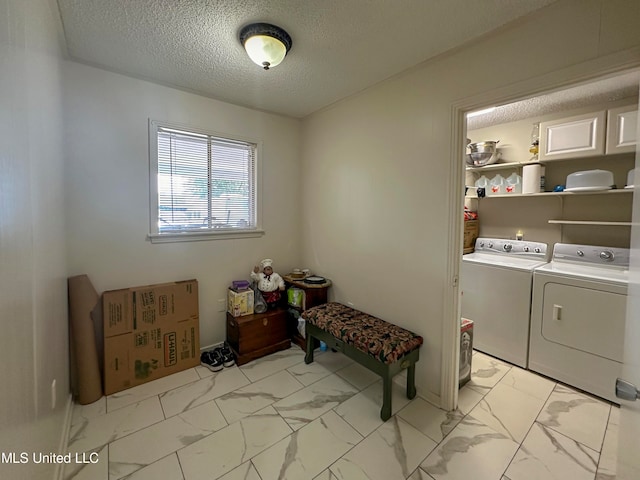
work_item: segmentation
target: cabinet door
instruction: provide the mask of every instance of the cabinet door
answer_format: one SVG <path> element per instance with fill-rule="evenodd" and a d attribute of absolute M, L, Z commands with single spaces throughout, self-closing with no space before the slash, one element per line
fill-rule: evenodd
<path fill-rule="evenodd" d="M 638 105 L 631 105 L 608 110 L 606 152 L 608 154 L 634 152 L 636 147 L 638 109 Z"/>
<path fill-rule="evenodd" d="M 540 160 L 566 159 L 602 155 L 604 154 L 605 127 L 606 111 L 601 111 L 563 119 L 545 122 L 541 122 L 540 129 L 540 143 L 539 156 Z"/>

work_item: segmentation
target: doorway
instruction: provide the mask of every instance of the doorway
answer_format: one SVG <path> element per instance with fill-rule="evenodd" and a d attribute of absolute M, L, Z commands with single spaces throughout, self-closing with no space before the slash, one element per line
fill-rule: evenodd
<path fill-rule="evenodd" d="M 495 98 L 477 97 L 453 106 L 458 119 L 454 124 L 452 135 L 452 150 L 455 158 L 462 158 L 466 151 L 465 146 L 469 131 L 499 125 L 506 112 L 520 111 L 512 117 L 515 122 L 529 122 L 528 131 L 524 140 L 520 140 L 521 146 L 511 145 L 511 148 L 524 148 L 527 156 L 532 126 L 530 119 L 547 115 L 562 115 L 563 111 L 575 111 L 588 106 L 583 94 L 580 99 L 580 91 L 586 92 L 590 89 L 600 89 L 600 103 L 616 102 L 625 102 L 632 98 L 631 90 L 635 87 L 635 100 L 637 104 L 638 83 L 628 82 L 631 77 L 638 74 L 639 61 L 622 66 L 613 66 L 608 70 L 588 75 L 576 74 L 571 82 L 566 81 L 567 76 L 559 74 L 545 82 L 538 82 L 534 79 L 504 89 L 501 95 L 496 94 Z M 460 309 L 459 292 L 456 287 L 460 284 L 455 282 L 450 295 L 455 306 L 452 310 L 454 314 L 451 322 L 447 323 L 445 337 L 450 337 L 452 347 L 443 352 L 443 378 L 441 403 L 444 409 L 451 409 L 457 405 L 458 371 L 458 348 Z M 543 236 L 550 244 L 569 238 L 579 238 L 584 232 L 575 233 L 563 226 L 551 226 L 547 223 L 544 229 L 530 231 L 533 240 L 543 232 Z M 452 162 L 451 169 L 453 177 L 459 179 L 459 185 L 465 185 L 468 179 L 462 162 Z M 517 230 L 504 225 L 498 225 L 487 232 L 493 235 L 515 237 Z M 466 113 L 501 105 L 483 119 L 479 116 L 472 122 L 467 122 Z M 459 276 L 463 248 L 459 250 L 452 249 L 450 261 L 454 272 Z M 451 193 L 451 202 L 462 210 L 464 199 L 457 191 Z M 559 169 L 551 178 L 553 185 L 562 183 L 557 179 L 566 179 L 565 172 Z M 542 198 L 541 203 L 554 202 L 553 208 L 565 208 L 559 200 Z M 540 100 L 553 100 L 551 109 Z M 458 238 L 462 238 L 462 225 L 456 230 Z M 613 87 L 617 82 L 622 88 L 616 94 Z M 622 238 L 621 234 L 616 234 L 616 238 Z M 628 243 L 628 233 L 624 242 Z M 622 164 L 621 169 L 627 168 Z"/>

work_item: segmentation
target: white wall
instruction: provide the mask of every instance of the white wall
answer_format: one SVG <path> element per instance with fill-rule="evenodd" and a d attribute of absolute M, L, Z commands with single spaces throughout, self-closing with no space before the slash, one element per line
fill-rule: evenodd
<path fill-rule="evenodd" d="M 199 280 L 201 329 L 200 336 L 201 347 L 225 340 L 225 313 L 218 311 L 217 300 L 225 298 L 227 286 L 235 279 L 248 279 L 253 266 L 264 257 L 273 258 L 276 272 L 287 273 L 300 264 L 299 215 L 299 153 L 300 121 L 243 108 L 140 80 L 75 63 L 67 63 L 65 67 L 65 143 L 68 150 L 65 178 L 67 225 L 67 247 L 70 275 L 87 274 L 98 292 L 118 288 L 194 278 Z M 148 118 L 198 127 L 213 132 L 262 141 L 262 225 L 266 233 L 263 237 L 163 244 L 152 244 L 145 239 L 149 231 L 149 183 Z"/>
<path fill-rule="evenodd" d="M 450 222 L 463 221 L 452 209 L 449 193 L 451 161 L 461 161 L 452 157 L 453 106 L 472 98 L 494 98 L 500 89 L 547 75 L 557 84 L 571 81 L 571 75 L 596 75 L 601 68 L 617 64 L 616 53 L 640 45 L 640 32 L 634 21 L 640 14 L 640 3 L 635 0 L 562 0 L 489 37 L 390 80 L 305 119 L 303 130 L 303 183 L 305 190 L 303 209 L 303 264 L 333 279 L 332 297 L 338 301 L 352 301 L 356 307 L 411 329 L 425 338 L 415 380 L 420 392 L 429 396 L 440 396 L 442 342 L 445 293 L 450 289 L 447 261 L 450 249 L 461 243 L 461 239 L 448 237 Z M 566 78 L 555 72 L 584 63 L 581 68 L 569 70 Z M 444 321 L 458 322 L 453 318 Z"/>
<path fill-rule="evenodd" d="M 0 0 L 0 126 L 0 255 L 0 352 L 2 396 L 0 400 L 0 452 L 57 452 L 63 429 L 64 416 L 69 397 L 65 242 L 63 200 L 62 104 L 58 13 L 55 2 L 47 0 Z M 0 478 L 52 478 L 54 465 L 12 465 L 1 463 Z M 55 378 L 57 385 L 56 408 L 52 409 L 51 384 Z"/>

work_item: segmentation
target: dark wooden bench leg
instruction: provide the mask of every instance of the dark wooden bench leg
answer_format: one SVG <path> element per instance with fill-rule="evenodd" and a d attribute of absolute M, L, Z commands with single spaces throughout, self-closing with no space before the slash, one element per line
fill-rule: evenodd
<path fill-rule="evenodd" d="M 415 365 L 419 358 L 419 349 L 415 349 L 391 364 L 387 364 L 349 344 L 307 321 L 306 326 L 306 348 L 305 363 L 310 365 L 314 360 L 314 348 L 319 340 L 323 340 L 361 365 L 382 377 L 383 383 L 383 402 L 379 417 L 385 422 L 392 416 L 392 377 L 403 369 L 407 369 L 407 381 L 406 394 L 409 399 L 413 399 L 417 395 L 415 384 Z"/>
<path fill-rule="evenodd" d="M 415 363 L 412 362 L 410 366 L 408 367 L 407 372 L 407 383 L 406 392 L 407 398 L 411 399 L 415 398 L 416 394 L 415 381 Z"/>
<path fill-rule="evenodd" d="M 387 421 L 391 417 L 392 405 L 392 376 L 388 368 L 386 368 L 384 374 L 382 375 L 383 383 L 383 404 L 380 412 L 380 416 L 383 421 Z"/>
<path fill-rule="evenodd" d="M 306 334 L 306 347 L 305 364 L 309 364 L 313 362 L 314 360 L 314 343 L 313 338 L 309 333 L 307 329 Z"/>

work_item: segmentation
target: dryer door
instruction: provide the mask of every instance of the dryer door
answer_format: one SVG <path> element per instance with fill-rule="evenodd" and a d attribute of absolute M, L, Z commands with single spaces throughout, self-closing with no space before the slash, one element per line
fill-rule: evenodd
<path fill-rule="evenodd" d="M 542 335 L 546 340 L 622 363 L 622 347 L 624 343 L 624 336 L 626 305 L 626 291 L 623 287 L 607 286 L 606 288 L 618 291 L 604 291 L 597 289 L 549 282 L 544 285 L 542 324 Z"/>

